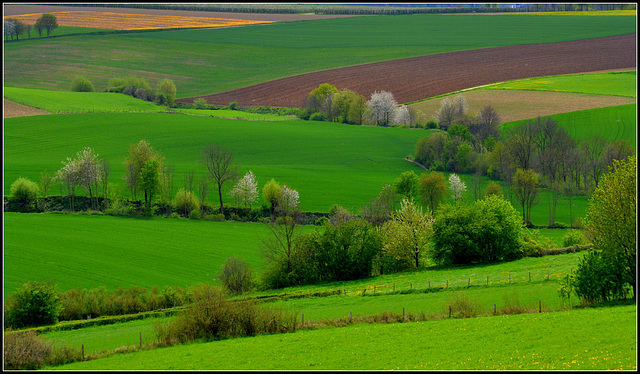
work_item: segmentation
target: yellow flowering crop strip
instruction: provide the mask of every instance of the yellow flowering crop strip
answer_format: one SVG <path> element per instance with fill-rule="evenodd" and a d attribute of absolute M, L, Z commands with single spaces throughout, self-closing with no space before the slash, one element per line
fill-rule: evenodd
<path fill-rule="evenodd" d="M 49 13 L 55 15 L 59 25 L 64 26 L 105 29 L 124 30 L 158 29 L 173 28 L 221 27 L 238 26 L 266 23 L 271 23 L 276 21 L 259 21 L 234 19 L 203 17 L 174 16 L 170 15 L 155 15 L 89 11 L 66 11 Z M 36 20 L 43 14 L 40 13 L 8 17 L 17 19 L 29 24 L 35 24 Z"/>

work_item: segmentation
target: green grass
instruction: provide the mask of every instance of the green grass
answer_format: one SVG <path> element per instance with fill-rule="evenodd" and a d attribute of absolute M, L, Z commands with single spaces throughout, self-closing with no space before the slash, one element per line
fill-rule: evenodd
<path fill-rule="evenodd" d="M 284 121 L 297 119 L 293 116 L 282 116 L 271 114 L 263 114 L 246 112 L 235 110 L 227 110 L 223 109 L 217 110 L 191 109 L 176 109 L 176 111 L 180 113 L 198 116 L 205 116 L 232 119 L 240 119 L 256 121 Z"/>
<path fill-rule="evenodd" d="M 97 92 L 81 92 L 59 91 L 10 87 L 4 86 L 4 97 L 21 104 L 45 110 L 51 113 L 75 113 L 98 112 L 165 112 L 167 108 L 149 102 L 126 95 L 117 93 Z"/>
<path fill-rule="evenodd" d="M 90 113 L 82 114 L 47 116 L 46 122 L 34 117 L 10 118 L 4 120 L 4 190 L 6 195 L 12 183 L 21 175 L 38 182 L 41 171 L 54 171 L 60 169 L 63 161 L 85 147 L 92 147 L 100 157 L 111 161 L 110 181 L 124 189 L 122 179 L 125 170 L 122 164 L 130 146 L 143 138 L 165 157 L 165 164 L 174 166 L 176 172 L 173 196 L 179 187 L 183 186 L 183 174 L 193 169 L 199 179 L 203 172 L 198 163 L 201 151 L 208 144 L 219 144 L 231 150 L 242 174 L 250 170 L 255 174 L 260 188 L 272 178 L 299 191 L 301 208 L 306 211 L 327 211 L 332 204 L 341 204 L 350 209 L 361 206 L 377 195 L 384 183 L 393 181 L 404 170 L 423 170 L 403 159 L 411 153 L 418 139 L 425 135 L 425 131 L 411 129 L 367 127 L 296 120 L 275 122 L 233 120 L 160 113 Z M 210 201 L 217 201 L 214 190 L 209 195 Z M 50 194 L 61 194 L 57 185 Z M 225 201 L 232 203 L 225 194 Z"/>
<path fill-rule="evenodd" d="M 601 16 L 597 17 L 521 15 L 422 15 L 375 16 L 282 23 L 237 28 L 169 31 L 98 35 L 86 35 L 4 44 L 4 77 L 6 85 L 23 87 L 65 90 L 75 76 L 82 75 L 91 80 L 99 90 L 105 89 L 109 79 L 134 73 L 144 76 L 152 86 L 165 77 L 176 83 L 178 98 L 216 93 L 293 75 L 352 65 L 446 52 L 520 44 L 545 43 L 636 33 L 636 16 Z"/>
<path fill-rule="evenodd" d="M 227 257 L 235 256 L 246 260 L 256 273 L 260 274 L 265 260 L 260 253 L 260 240 L 270 235 L 266 225 L 254 223 L 215 222 L 165 218 L 143 219 L 92 215 L 4 213 L 4 247 L 3 251 L 4 269 L 4 296 L 13 293 L 25 281 L 54 281 L 63 292 L 77 287 L 90 289 L 102 286 L 110 290 L 135 286 L 148 288 L 170 286 L 188 287 L 200 282 L 209 283 L 214 281 Z M 311 228 L 303 227 L 301 233 Z"/>
<path fill-rule="evenodd" d="M 622 72 L 595 73 L 583 74 L 577 74 L 542 77 L 509 81 L 495 85 L 486 86 L 484 89 L 512 90 L 526 90 L 549 91 L 618 96 L 636 97 L 637 93 L 636 83 L 637 83 L 636 71 L 626 71 Z"/>
<path fill-rule="evenodd" d="M 571 136 L 577 140 L 585 140 L 596 135 L 598 135 L 610 141 L 618 139 L 623 139 L 633 146 L 637 148 L 637 108 L 636 104 L 629 104 L 618 106 L 592 109 L 551 115 L 550 117 L 557 121 L 560 127 L 566 129 Z M 505 123 L 501 125 L 501 131 L 508 131 L 530 120 L 523 120 Z"/>
<path fill-rule="evenodd" d="M 633 326 L 636 320 L 636 305 L 619 307 L 576 310 L 551 313 L 514 315 L 383 325 L 377 324 L 367 325 L 359 324 L 346 327 L 226 340 L 207 343 L 184 345 L 112 356 L 97 360 L 70 364 L 52 368 L 60 370 L 308 370 L 569 370 L 599 370 L 612 369 L 635 370 L 637 366 L 637 333 Z"/>

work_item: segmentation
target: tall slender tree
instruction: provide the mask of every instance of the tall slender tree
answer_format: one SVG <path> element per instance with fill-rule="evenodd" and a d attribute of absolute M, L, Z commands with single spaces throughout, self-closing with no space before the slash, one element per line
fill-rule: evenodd
<path fill-rule="evenodd" d="M 236 180 L 238 176 L 238 166 L 233 161 L 233 155 L 231 151 L 219 145 L 215 145 L 208 144 L 201 152 L 200 162 L 205 169 L 208 177 L 217 184 L 220 207 L 220 212 L 224 215 L 223 194 L 223 187 L 227 182 Z"/>

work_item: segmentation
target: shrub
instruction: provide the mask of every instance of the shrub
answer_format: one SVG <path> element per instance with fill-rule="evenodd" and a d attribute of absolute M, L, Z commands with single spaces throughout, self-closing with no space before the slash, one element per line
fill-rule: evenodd
<path fill-rule="evenodd" d="M 315 112 L 309 116 L 309 120 L 314 121 L 327 121 L 327 115 L 322 112 Z"/>
<path fill-rule="evenodd" d="M 602 251 L 594 250 L 589 250 L 580 260 L 577 269 L 569 281 L 573 290 L 579 297 L 583 297 L 590 302 L 597 302 L 625 298 L 627 293 L 627 284 L 620 275 L 624 270 L 625 265 L 624 260 L 619 258 L 616 259 L 604 258 Z"/>
<path fill-rule="evenodd" d="M 449 305 L 447 305 L 451 307 L 451 314 L 453 318 L 474 318 L 483 313 L 483 307 L 480 301 L 476 299 L 470 299 L 465 293 L 461 292 L 456 292 L 450 297 L 449 301 Z M 448 313 L 448 309 L 446 312 Z"/>
<path fill-rule="evenodd" d="M 194 209 L 189 213 L 189 217 L 190 219 L 194 219 L 198 220 L 201 219 L 201 212 L 199 208 L 199 207 L 195 209 Z"/>
<path fill-rule="evenodd" d="M 132 213 L 133 209 L 120 199 L 114 199 L 116 200 L 111 200 L 107 209 L 105 209 L 105 214 L 115 216 L 126 216 Z"/>
<path fill-rule="evenodd" d="M 486 263 L 501 260 L 515 259 L 522 256 L 523 228 L 522 222 L 516 210 L 508 201 L 497 196 L 493 195 L 468 205 L 458 204 L 454 206 L 450 205 L 441 205 L 436 214 L 436 220 L 434 226 L 433 248 L 432 255 L 436 262 L 442 264 L 455 264 Z"/>
<path fill-rule="evenodd" d="M 296 116 L 301 119 L 304 120 L 309 120 L 311 113 L 307 110 L 303 108 L 301 108 L 296 112 Z"/>
<path fill-rule="evenodd" d="M 216 214 L 210 214 L 206 215 L 204 219 L 210 221 L 222 222 L 225 221 L 225 217 L 224 214 L 220 213 Z"/>
<path fill-rule="evenodd" d="M 252 269 L 249 266 L 244 260 L 233 257 L 229 257 L 221 268 L 221 274 L 219 275 L 219 279 L 228 291 L 235 295 L 251 291 L 254 287 L 254 282 Z"/>
<path fill-rule="evenodd" d="M 587 244 L 587 240 L 582 231 L 576 230 L 569 230 L 563 237 L 563 247 L 570 247 L 576 245 L 582 245 Z"/>
<path fill-rule="evenodd" d="M 522 255 L 526 257 L 540 257 L 548 254 L 555 246 L 549 238 L 541 237 L 538 230 L 532 230 L 527 229 L 523 231 Z"/>
<path fill-rule="evenodd" d="M 5 308 L 5 324 L 11 327 L 18 328 L 54 324 L 58 322 L 58 318 L 61 308 L 61 302 L 55 285 L 47 282 L 33 282 L 23 284 L 21 288 L 9 296 L 9 300 Z"/>
<path fill-rule="evenodd" d="M 53 345 L 45 341 L 33 331 L 19 332 L 14 332 L 10 330 L 4 332 L 4 369 L 11 370 L 34 370 L 42 368 L 53 351 Z"/>
<path fill-rule="evenodd" d="M 168 79 L 163 79 L 158 83 L 157 90 L 157 96 L 164 96 L 166 100 L 166 105 L 173 106 L 176 95 L 176 87 L 173 81 Z"/>
<path fill-rule="evenodd" d="M 192 211 L 200 208 L 197 197 L 191 192 L 183 188 L 181 188 L 177 193 L 174 202 L 175 207 L 177 212 L 184 216 L 188 216 Z"/>
<path fill-rule="evenodd" d="M 71 84 L 70 90 L 74 92 L 94 92 L 95 88 L 92 82 L 86 78 L 82 76 L 79 76 L 74 78 Z"/>
<path fill-rule="evenodd" d="M 206 109 L 208 106 L 207 101 L 203 98 L 198 98 L 193 101 L 194 108 L 199 109 Z"/>
<path fill-rule="evenodd" d="M 232 101 L 229 105 L 229 109 L 232 110 L 236 110 L 237 108 L 237 101 Z"/>
<path fill-rule="evenodd" d="M 11 196 L 9 201 L 18 204 L 20 211 L 28 211 L 32 209 L 37 199 L 39 188 L 37 184 L 27 178 L 20 177 L 11 185 L 10 190 Z"/>
<path fill-rule="evenodd" d="M 424 124 L 425 129 L 437 129 L 438 127 L 438 123 L 434 120 L 429 120 Z"/>

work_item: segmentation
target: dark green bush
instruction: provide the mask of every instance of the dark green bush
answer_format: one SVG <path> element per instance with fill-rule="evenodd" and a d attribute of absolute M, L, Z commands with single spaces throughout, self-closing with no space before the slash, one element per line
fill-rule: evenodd
<path fill-rule="evenodd" d="M 82 76 L 79 76 L 74 78 L 71 84 L 70 90 L 74 92 L 94 92 L 95 88 L 92 82 L 86 78 Z"/>
<path fill-rule="evenodd" d="M 309 120 L 314 121 L 327 121 L 327 117 L 324 113 L 320 112 L 316 112 L 312 114 L 311 114 L 309 118 Z"/>
<path fill-rule="evenodd" d="M 434 228 L 432 257 L 438 264 L 458 264 L 487 263 L 495 261 L 515 259 L 522 256 L 523 228 L 522 221 L 517 212 L 509 202 L 497 196 L 493 195 L 477 201 L 470 205 L 459 204 L 455 205 L 442 205 L 437 210 Z"/>
<path fill-rule="evenodd" d="M 580 260 L 577 269 L 569 280 L 570 285 L 575 294 L 582 298 L 583 297 L 588 301 L 592 303 L 625 298 L 627 295 L 627 283 L 619 276 L 623 271 L 625 264 L 623 259 L 607 257 L 602 251 L 596 250 L 589 250 Z"/>
<path fill-rule="evenodd" d="M 8 301 L 5 305 L 5 325 L 15 328 L 19 328 L 44 325 L 57 323 L 59 315 L 62 305 L 55 285 L 49 282 L 30 282 L 22 284 L 24 285 L 14 293 L 10 295 Z"/>

